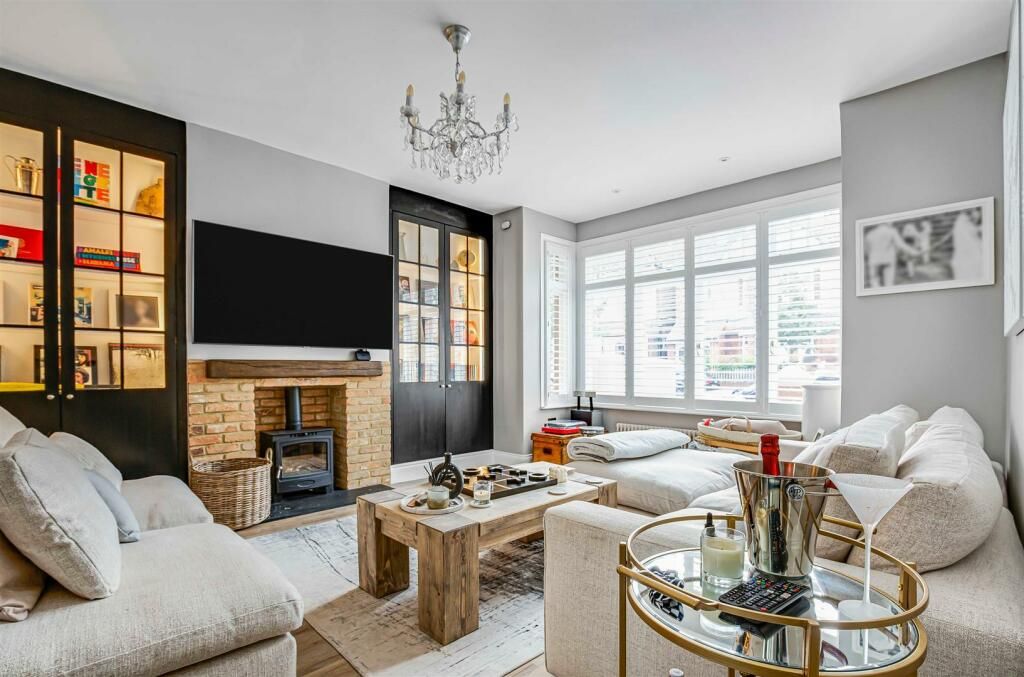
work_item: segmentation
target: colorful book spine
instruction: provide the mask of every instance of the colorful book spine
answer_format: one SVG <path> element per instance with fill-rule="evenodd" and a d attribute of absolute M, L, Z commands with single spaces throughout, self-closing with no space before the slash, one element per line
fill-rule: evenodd
<path fill-rule="evenodd" d="M 141 272 L 140 254 L 136 252 L 120 252 L 111 249 L 77 246 L 75 257 L 75 265 L 86 267 L 110 270 L 122 269 L 126 271 Z"/>

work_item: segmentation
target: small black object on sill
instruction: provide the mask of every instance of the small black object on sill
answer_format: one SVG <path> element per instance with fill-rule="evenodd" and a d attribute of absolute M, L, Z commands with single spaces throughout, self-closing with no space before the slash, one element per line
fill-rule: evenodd
<path fill-rule="evenodd" d="M 360 349 L 355 351 L 355 361 L 369 361 L 371 357 L 370 352 L 364 349 Z"/>

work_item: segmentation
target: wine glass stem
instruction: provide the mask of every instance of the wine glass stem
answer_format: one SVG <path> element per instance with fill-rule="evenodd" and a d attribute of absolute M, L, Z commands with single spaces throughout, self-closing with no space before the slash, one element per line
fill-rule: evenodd
<path fill-rule="evenodd" d="M 864 524 L 865 544 L 864 556 L 865 566 L 863 601 L 865 605 L 870 603 L 871 567 L 871 545 L 872 533 L 874 529 L 873 525 Z"/>

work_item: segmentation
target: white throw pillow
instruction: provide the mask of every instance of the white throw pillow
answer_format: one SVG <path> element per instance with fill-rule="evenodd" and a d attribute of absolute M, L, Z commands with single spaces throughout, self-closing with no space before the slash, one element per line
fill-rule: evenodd
<path fill-rule="evenodd" d="M 931 425 L 900 461 L 897 477 L 913 482 L 913 488 L 882 520 L 873 539 L 873 546 L 890 553 L 900 559 L 916 563 L 920 572 L 944 568 L 967 556 L 987 539 L 998 519 L 1001 508 L 1001 495 L 999 484 L 987 455 L 975 442 L 972 434 L 961 425 Z M 863 563 L 863 550 L 854 548 L 848 562 L 859 565 Z M 884 560 L 876 557 L 873 561 L 882 570 L 893 570 Z"/>
<path fill-rule="evenodd" d="M 5 409 L 0 406 L 0 446 L 6 445 L 7 443 L 14 434 L 26 428 L 21 421 Z"/>
<path fill-rule="evenodd" d="M 91 470 L 100 475 L 120 491 L 123 479 L 119 471 L 95 446 L 83 439 L 72 434 L 64 432 L 55 432 L 49 438 L 57 447 L 75 459 L 85 469 Z"/>
<path fill-rule="evenodd" d="M 972 416 L 963 408 L 944 406 L 937 410 L 928 418 L 928 422 L 934 423 L 959 425 L 963 426 L 970 439 L 978 446 L 984 449 L 984 437 L 982 429 Z"/>
<path fill-rule="evenodd" d="M 688 508 L 701 509 L 717 513 L 738 514 L 742 514 L 742 509 L 738 489 L 734 486 L 701 496 L 689 504 Z"/>
<path fill-rule="evenodd" d="M 114 517 L 77 463 L 52 445 L 45 436 L 31 428 L 16 434 L 0 452 L 0 530 L 21 553 L 71 592 L 87 599 L 99 599 L 113 594 L 119 586 L 121 571 L 121 554 Z"/>

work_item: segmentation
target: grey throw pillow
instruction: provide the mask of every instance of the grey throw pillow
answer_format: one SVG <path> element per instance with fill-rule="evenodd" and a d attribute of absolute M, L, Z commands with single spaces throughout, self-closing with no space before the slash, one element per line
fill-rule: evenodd
<path fill-rule="evenodd" d="M 107 506 L 114 517 L 117 525 L 119 543 L 133 543 L 139 540 L 140 527 L 137 519 L 127 502 L 110 481 L 94 470 L 85 469 L 85 474 Z"/>

